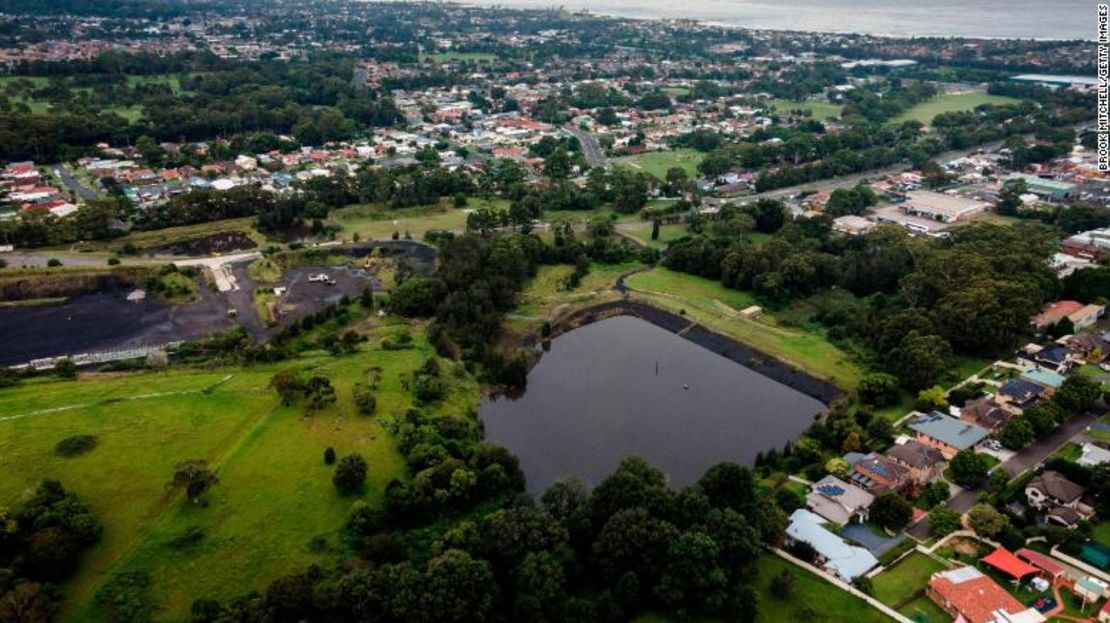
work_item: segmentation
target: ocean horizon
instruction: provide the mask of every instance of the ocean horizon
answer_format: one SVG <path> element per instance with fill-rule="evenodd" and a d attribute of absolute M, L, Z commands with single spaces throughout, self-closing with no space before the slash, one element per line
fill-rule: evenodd
<path fill-rule="evenodd" d="M 1088 0 L 980 0 L 971 2 L 955 0 L 798 0 L 775 2 L 764 0 L 691 0 L 680 5 L 637 0 L 467 0 L 465 4 L 486 7 L 495 6 L 536 9 L 553 8 L 640 19 L 690 19 L 717 25 L 764 30 L 780 30 L 869 34 L 898 37 L 941 37 L 1094 40 L 1096 33 L 1096 3 Z"/>

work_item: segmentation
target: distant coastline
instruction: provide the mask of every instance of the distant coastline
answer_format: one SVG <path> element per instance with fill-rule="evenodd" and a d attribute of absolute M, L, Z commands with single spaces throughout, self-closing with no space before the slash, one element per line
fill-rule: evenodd
<path fill-rule="evenodd" d="M 1037 24 L 1037 33 L 980 33 L 956 30 L 969 23 L 981 26 L 984 21 L 961 19 L 947 22 L 957 28 L 946 32 L 946 24 L 939 20 L 933 23 L 909 19 L 905 22 L 924 27 L 922 32 L 896 32 L 876 24 L 876 28 L 868 28 L 864 20 L 857 26 L 826 28 L 805 27 L 786 17 L 773 17 L 777 13 L 783 15 L 805 13 L 814 9 L 796 2 L 779 6 L 760 3 L 741 3 L 733 5 L 737 10 L 737 18 L 731 19 L 723 16 L 720 8 L 712 10 L 713 16 L 706 15 L 706 10 L 699 11 L 695 1 L 683 15 L 670 14 L 668 10 L 645 7 L 635 0 L 622 7 L 622 0 L 580 0 L 568 2 L 553 0 L 464 0 L 459 4 L 481 8 L 497 7 L 539 10 L 560 8 L 569 12 L 581 12 L 599 16 L 638 20 L 689 20 L 708 26 L 770 32 L 809 32 L 825 34 L 860 35 L 901 39 L 928 38 L 1045 41 L 1095 41 L 1094 5 L 1082 6 L 1082 2 L 1038 2 L 1031 0 L 1024 3 L 1027 11 L 1032 4 L 1041 4 L 1051 9 L 1054 20 L 1047 21 L 1058 31 L 1044 34 L 1046 19 L 1030 13 L 1027 22 Z M 858 12 L 868 13 L 871 6 L 887 6 L 891 3 L 870 0 L 858 0 Z M 999 10 L 1023 10 L 1012 3 L 989 1 L 981 5 L 998 5 Z M 763 16 L 751 19 L 750 12 L 755 9 L 765 9 Z M 938 15 L 947 7 L 936 7 Z M 1060 20 L 1061 15 L 1067 16 L 1069 21 Z M 749 17 L 752 23 L 743 23 Z"/>

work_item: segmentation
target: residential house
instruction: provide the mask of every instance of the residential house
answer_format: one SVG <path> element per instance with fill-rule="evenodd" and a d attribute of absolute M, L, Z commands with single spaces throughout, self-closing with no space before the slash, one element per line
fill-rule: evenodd
<path fill-rule="evenodd" d="M 1110 623 L 1110 599 L 1100 608 L 1098 615 L 1098 619 L 1097 619 L 1099 623 Z"/>
<path fill-rule="evenodd" d="M 1050 396 L 1054 393 L 1053 389 L 1024 377 L 1017 377 L 1006 382 L 996 391 L 995 400 L 1000 403 L 1023 410 Z"/>
<path fill-rule="evenodd" d="M 1082 445 L 1082 453 L 1080 457 L 1076 462 L 1080 465 L 1089 468 L 1093 468 L 1104 463 L 1110 462 L 1110 451 L 1088 442 Z"/>
<path fill-rule="evenodd" d="M 833 231 L 839 233 L 850 236 L 857 236 L 865 234 L 877 224 L 863 217 L 854 215 L 846 215 L 834 218 L 832 227 Z"/>
<path fill-rule="evenodd" d="M 1018 354 L 1018 363 L 1020 364 L 1038 367 L 1061 374 L 1067 373 L 1076 365 L 1079 354 L 1067 346 L 1056 344 L 1045 348 L 1035 344 L 1029 344 Z"/>
<path fill-rule="evenodd" d="M 1026 487 L 1025 492 L 1031 506 L 1046 513 L 1046 521 L 1069 527 L 1076 525 L 1081 519 L 1089 518 L 1093 513 L 1093 508 L 1083 500 L 1085 488 L 1073 482 L 1060 473 L 1049 469 L 1030 481 Z"/>
<path fill-rule="evenodd" d="M 912 482 L 916 485 L 922 485 L 941 477 L 947 464 L 945 457 L 937 448 L 926 445 L 915 440 L 911 440 L 892 449 L 886 454 L 891 460 L 907 469 Z"/>
<path fill-rule="evenodd" d="M 813 485 L 806 498 L 807 507 L 815 513 L 835 524 L 844 525 L 866 521 L 869 507 L 875 498 L 872 494 L 854 485 L 848 483 L 832 475 L 828 475 Z"/>
<path fill-rule="evenodd" d="M 1076 331 L 1080 331 L 1094 324 L 1105 313 L 1105 306 L 1092 304 L 1085 305 L 1073 300 L 1061 300 L 1045 305 L 1039 314 L 1034 317 L 1031 322 L 1036 329 L 1041 330 L 1054 326 L 1065 318 L 1069 320 Z"/>
<path fill-rule="evenodd" d="M 956 455 L 959 451 L 971 449 L 988 437 L 989 431 L 981 426 L 950 417 L 941 413 L 935 412 L 918 418 L 909 424 L 909 428 L 915 432 L 915 437 L 918 442 L 937 449 L 949 460 Z"/>
<path fill-rule="evenodd" d="M 960 410 L 960 419 L 980 426 L 990 431 L 995 431 L 1015 417 L 1021 414 L 1021 409 L 1005 401 L 999 402 L 994 395 L 988 395 L 979 398 L 967 401 Z"/>
<path fill-rule="evenodd" d="M 877 453 L 870 453 L 854 464 L 850 478 L 853 483 L 872 493 L 901 492 L 913 484 L 909 470 L 890 459 Z"/>
<path fill-rule="evenodd" d="M 970 623 L 1041 623 L 1046 619 L 1037 611 L 1024 605 L 990 578 L 974 567 L 967 566 L 957 569 L 935 573 L 930 579 L 926 588 L 926 595 L 952 617 Z"/>
<path fill-rule="evenodd" d="M 817 555 L 816 564 L 829 573 L 837 576 L 846 582 L 850 582 L 866 573 L 878 565 L 878 561 L 867 549 L 849 544 L 823 526 L 824 518 L 805 509 L 798 509 L 791 515 L 786 534 L 787 545 L 802 542 L 808 543 L 815 551 Z"/>

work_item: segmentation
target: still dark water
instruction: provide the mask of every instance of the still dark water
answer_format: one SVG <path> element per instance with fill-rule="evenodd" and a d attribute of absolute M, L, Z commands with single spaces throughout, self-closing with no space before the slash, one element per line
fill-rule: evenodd
<path fill-rule="evenodd" d="M 517 400 L 502 398 L 485 403 L 480 411 L 488 440 L 505 446 L 518 455 L 531 492 L 538 494 L 559 479 L 574 475 L 594 485 L 612 472 L 623 457 L 636 453 L 666 472 L 672 486 L 683 486 L 697 480 L 709 466 L 725 460 L 750 463 L 759 451 L 782 446 L 802 432 L 824 407 L 820 402 L 636 317 L 619 316 L 582 327 L 558 337 L 529 375 L 527 392 Z"/>

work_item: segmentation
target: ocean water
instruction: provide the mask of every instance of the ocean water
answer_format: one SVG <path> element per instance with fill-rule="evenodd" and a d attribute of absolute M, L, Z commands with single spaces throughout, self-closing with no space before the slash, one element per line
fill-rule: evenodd
<path fill-rule="evenodd" d="M 558 7 L 633 18 L 684 18 L 748 28 L 786 30 L 865 33 L 898 36 L 935 36 L 1058 39 L 1095 39 L 1097 1 L 1089 0 L 714 0 L 687 0 L 683 2 L 653 2 L 649 0 L 465 0 L 468 5 L 523 8 L 547 8 Z"/>

